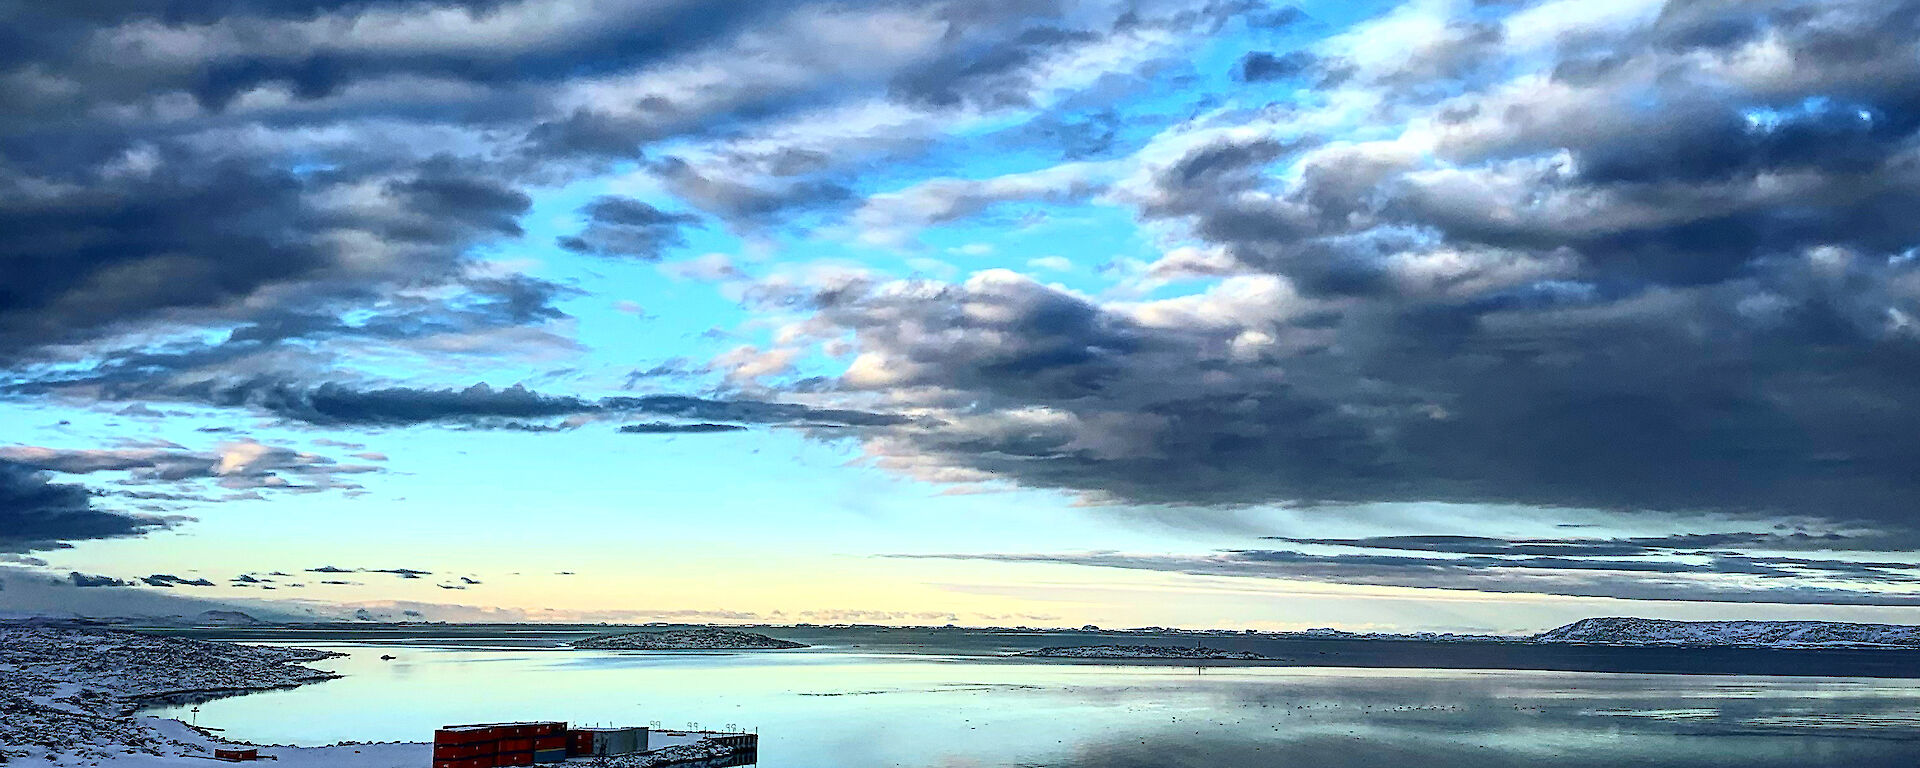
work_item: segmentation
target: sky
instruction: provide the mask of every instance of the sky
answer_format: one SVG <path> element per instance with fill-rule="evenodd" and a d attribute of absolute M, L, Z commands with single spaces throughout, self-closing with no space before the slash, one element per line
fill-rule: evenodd
<path fill-rule="evenodd" d="M 1127 1 L 251 0 L 0 4 L 0 401 L 0 614 L 167 615 L 236 607 L 264 617 L 396 620 L 774 622 L 1527 632 L 1594 615 L 1920 621 L 1920 1 L 1681 0 Z"/>

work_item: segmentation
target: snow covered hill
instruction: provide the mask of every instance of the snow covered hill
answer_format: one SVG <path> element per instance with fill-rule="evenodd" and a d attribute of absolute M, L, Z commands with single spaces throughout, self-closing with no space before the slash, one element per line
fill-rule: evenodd
<path fill-rule="evenodd" d="M 282 688 L 332 678 L 332 674 L 297 665 L 334 655 L 327 652 L 287 648 L 267 648 L 94 629 L 17 626 L 0 626 L 0 759 L 64 755 L 96 759 L 134 753 L 153 755 L 206 754 L 206 741 L 155 719 L 130 716 L 139 702 L 178 694 L 206 694 Z"/>
<path fill-rule="evenodd" d="M 216 610 L 211 610 L 200 613 L 194 620 L 195 625 L 202 626 L 255 626 L 265 623 L 260 620 L 246 613 L 238 611 Z"/>
<path fill-rule="evenodd" d="M 1533 636 L 1530 642 L 1633 645 L 1734 646 L 1796 648 L 1845 646 L 1920 647 L 1920 626 L 1809 621 L 1677 621 L 1623 617 L 1585 619 Z"/>

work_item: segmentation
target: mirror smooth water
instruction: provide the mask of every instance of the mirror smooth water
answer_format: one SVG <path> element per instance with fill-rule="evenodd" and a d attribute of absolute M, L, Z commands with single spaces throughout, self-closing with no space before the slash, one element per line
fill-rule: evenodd
<path fill-rule="evenodd" d="M 407 647 L 319 643 L 349 655 L 314 665 L 346 675 L 329 682 L 202 703 L 197 722 L 254 742 L 317 745 L 344 741 L 424 740 L 442 723 L 559 718 L 576 723 L 755 728 L 761 733 L 760 765 L 770 768 L 813 768 L 1018 766 L 1037 768 L 1184 766 L 1647 766 L 1913 766 L 1920 753 L 1920 680 L 1744 677 L 1508 671 L 1081 664 L 941 655 L 859 653 L 837 648 L 771 653 L 612 653 L 529 648 Z M 186 719 L 185 705 L 150 712 Z"/>

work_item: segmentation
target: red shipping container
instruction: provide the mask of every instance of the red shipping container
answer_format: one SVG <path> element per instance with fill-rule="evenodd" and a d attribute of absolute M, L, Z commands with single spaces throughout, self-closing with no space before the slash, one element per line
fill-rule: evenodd
<path fill-rule="evenodd" d="M 476 738 L 476 730 L 460 729 L 443 728 L 435 731 L 434 744 L 455 745 L 468 744 L 485 739 Z"/>
<path fill-rule="evenodd" d="M 465 759 L 494 754 L 496 750 L 496 742 L 488 742 L 476 744 L 436 744 L 432 755 L 436 760 L 445 759 Z"/>
<path fill-rule="evenodd" d="M 435 731 L 435 743 L 452 745 L 471 744 L 494 741 L 500 738 L 497 728 L 490 726 L 449 726 Z"/>
<path fill-rule="evenodd" d="M 434 768 L 495 768 L 495 763 L 491 756 L 473 758 L 444 760 L 436 760 L 432 763 Z"/>
<path fill-rule="evenodd" d="M 533 764 L 533 753 L 530 751 L 525 752 L 503 753 L 497 756 L 497 766 L 528 766 Z"/>
<path fill-rule="evenodd" d="M 566 737 L 562 736 L 542 736 L 534 739 L 534 750 L 541 751 L 553 749 L 564 749 L 567 745 Z"/>
<path fill-rule="evenodd" d="M 510 739 L 503 739 L 499 744 L 498 750 L 500 754 L 519 752 L 532 751 L 534 747 L 534 740 L 529 738 L 514 738 Z"/>

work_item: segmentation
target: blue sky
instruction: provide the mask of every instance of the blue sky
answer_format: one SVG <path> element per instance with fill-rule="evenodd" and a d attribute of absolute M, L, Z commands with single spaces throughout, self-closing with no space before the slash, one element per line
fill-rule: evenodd
<path fill-rule="evenodd" d="M 1920 230 L 1897 213 L 1916 201 L 1913 18 L 1894 3 L 1465 2 L 815 2 L 727 7 L 569 0 L 260 2 L 119 16 L 33 10 L 34 44 L 0 64 L 19 114 L 0 123 L 0 252 L 17 267 L 0 279 L 0 561 L 0 607 L 18 612 L 164 612 L 220 602 L 297 615 L 556 620 L 653 619 L 1526 631 L 1588 616 L 1920 618 L 1910 464 L 1920 352 Z M 157 574 L 213 583 L 158 587 Z"/>

